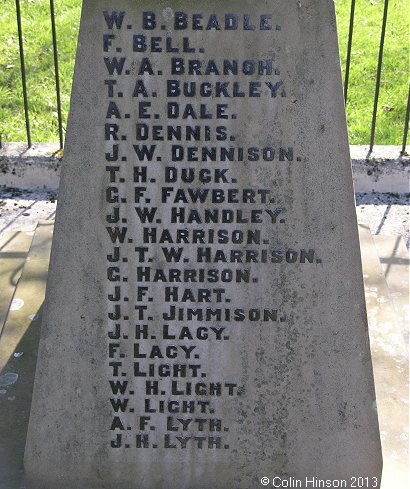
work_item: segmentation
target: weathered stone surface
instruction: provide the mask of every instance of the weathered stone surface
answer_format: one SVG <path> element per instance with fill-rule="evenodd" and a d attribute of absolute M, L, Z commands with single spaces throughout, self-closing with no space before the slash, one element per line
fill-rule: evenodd
<path fill-rule="evenodd" d="M 25 462 L 28 488 L 147 489 L 246 489 L 260 486 L 262 477 L 301 481 L 299 487 L 312 487 L 312 480 L 342 480 L 353 486 L 352 477 L 366 477 L 378 488 L 381 469 L 380 448 L 341 83 L 333 2 L 327 1 L 203 2 L 113 2 L 88 0 L 84 3 L 53 249 Z"/>
<path fill-rule="evenodd" d="M 28 233 L 17 231 L 12 231 L 4 234 L 0 239 L 0 289 L 2 292 L 0 296 L 0 335 L 1 335 L 13 295 L 18 281 L 20 277 L 22 268 L 30 246 L 32 236 Z"/>
<path fill-rule="evenodd" d="M 3 240 L 6 250 L 14 250 L 15 258 L 10 261 L 20 258 L 18 250 L 23 240 L 30 239 L 28 255 L 25 262 L 15 272 L 19 277 L 14 296 L 0 338 L 0 460 L 1 487 L 6 489 L 22 489 L 23 469 L 23 460 L 30 409 L 40 332 L 42 305 L 44 300 L 53 228 L 53 222 L 40 221 L 35 231 L 30 234 L 13 232 L 9 242 Z"/>
<path fill-rule="evenodd" d="M 373 361 L 383 458 L 384 463 L 381 489 L 387 489 L 391 487 L 407 487 L 409 483 L 408 431 L 409 427 L 409 390 L 408 381 L 409 361 L 407 328 L 403 328 L 403 324 L 408 325 L 408 268 L 407 251 L 399 239 L 382 236 L 372 236 L 368 228 L 359 224 L 359 234 L 361 247 L 370 341 Z M 405 297 L 400 299 L 400 289 L 404 292 Z M 401 303 L 406 302 L 405 307 L 397 307 Z"/>

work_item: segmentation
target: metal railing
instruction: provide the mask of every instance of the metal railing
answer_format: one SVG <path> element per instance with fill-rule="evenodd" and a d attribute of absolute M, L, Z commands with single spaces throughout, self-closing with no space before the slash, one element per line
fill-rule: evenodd
<path fill-rule="evenodd" d="M 383 55 L 389 6 L 389 0 L 384 0 L 384 8 L 380 39 L 373 108 L 373 112 L 371 124 L 371 132 L 369 146 L 369 157 L 372 152 L 375 144 L 375 136 L 381 80 L 383 61 Z M 21 17 L 20 0 L 15 0 L 16 6 L 16 15 L 20 57 L 20 66 L 24 109 L 27 140 L 28 147 L 32 146 L 30 126 L 29 109 L 24 54 L 23 37 L 21 21 Z M 50 0 L 50 17 L 52 36 L 55 84 L 57 103 L 58 125 L 58 131 L 60 148 L 63 149 L 63 127 L 58 62 L 57 35 L 56 34 L 55 19 L 54 0 Z M 351 5 L 347 50 L 344 85 L 344 93 L 346 104 L 348 103 L 348 93 L 354 31 L 354 24 L 356 5 L 356 0 L 352 0 Z M 409 125 L 410 107 L 410 84 L 409 86 L 406 113 L 404 122 L 403 137 L 402 141 L 401 154 L 405 154 L 407 143 Z M 0 135 L 0 149 L 2 142 L 1 133 Z"/>
<path fill-rule="evenodd" d="M 32 146 L 30 122 L 29 113 L 25 63 L 22 25 L 21 20 L 21 13 L 20 0 L 15 0 L 16 10 L 16 15 L 18 35 L 19 44 L 20 62 L 21 77 L 26 130 L 27 140 L 27 144 L 29 148 Z M 52 36 L 54 67 L 55 84 L 57 101 L 58 123 L 58 128 L 60 148 L 61 150 L 63 147 L 63 124 L 61 106 L 61 97 L 59 77 L 58 60 L 57 37 L 55 23 L 55 17 L 54 0 L 50 0 L 50 16 Z M 1 135 L 0 137 L 0 149 L 1 147 Z"/>
<path fill-rule="evenodd" d="M 371 126 L 371 131 L 369 149 L 369 154 L 371 154 L 373 150 L 375 141 L 375 134 L 377 118 L 377 113 L 380 91 L 384 47 L 389 4 L 389 0 L 384 0 L 384 6 L 383 17 L 381 30 L 378 61 L 376 79 L 375 91 L 373 107 L 373 112 Z M 354 20 L 356 4 L 356 0 L 352 0 L 351 6 L 347 53 L 346 64 L 344 87 L 344 93 L 346 104 L 348 101 L 348 90 L 350 70 L 354 24 Z M 401 154 L 405 154 L 408 133 L 410 106 L 410 84 L 409 87 L 406 114 L 404 123 L 404 127 Z"/>

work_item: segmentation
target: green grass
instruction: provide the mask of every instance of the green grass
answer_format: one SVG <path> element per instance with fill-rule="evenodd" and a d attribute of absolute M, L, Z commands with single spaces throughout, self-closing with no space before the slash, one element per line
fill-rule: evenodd
<path fill-rule="evenodd" d="M 58 141 L 58 124 L 50 16 L 50 7 L 49 0 L 21 0 L 21 11 L 30 121 L 32 141 L 41 142 Z M 23 102 L 17 25 L 14 0 L 0 0 L 0 130 L 3 141 L 26 141 L 26 133 Z M 69 108 L 69 101 L 78 32 L 81 0 L 55 0 L 56 25 L 58 44 L 62 110 L 64 125 Z"/>
<path fill-rule="evenodd" d="M 49 6 L 49 0 L 20 0 L 21 6 L 32 140 L 37 142 L 58 141 L 58 128 Z M 384 0 L 356 0 L 356 11 L 347 110 L 350 144 L 369 144 L 377 64 Z M 386 144 L 401 145 L 402 141 L 408 90 L 409 74 L 409 11 L 408 0 L 390 0 L 376 132 L 376 144 Z M 26 137 L 21 82 L 18 40 L 14 0 L 0 0 L 0 131 L 3 141 L 25 141 Z M 81 0 L 55 0 L 56 22 L 59 56 L 59 68 L 64 122 L 69 109 L 69 98 L 79 23 Z M 345 65 L 351 0 L 335 0 L 337 10 L 340 46 L 343 71 Z"/>
<path fill-rule="evenodd" d="M 369 144 L 379 49 L 384 4 L 384 0 L 356 0 L 356 5 L 349 86 L 346 109 L 349 129 L 350 144 Z M 408 92 L 409 74 L 409 0 L 390 0 L 389 5 L 385 42 L 375 138 L 376 144 L 389 145 L 402 145 Z M 335 0 L 338 20 L 339 39 L 342 67 L 344 77 L 350 15 L 351 0 Z"/>

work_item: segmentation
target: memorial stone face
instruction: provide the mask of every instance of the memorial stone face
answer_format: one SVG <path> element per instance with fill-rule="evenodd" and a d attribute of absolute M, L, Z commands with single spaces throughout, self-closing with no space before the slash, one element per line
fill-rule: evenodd
<path fill-rule="evenodd" d="M 67 138 L 25 462 L 28 489 L 249 489 L 269 485 L 275 487 L 320 487 L 321 481 L 345 481 L 345 487 L 379 487 L 381 471 L 380 447 L 342 91 L 333 1 L 324 0 L 202 1 L 84 0 Z M 359 477 L 367 481 L 365 486 L 356 485 Z"/>

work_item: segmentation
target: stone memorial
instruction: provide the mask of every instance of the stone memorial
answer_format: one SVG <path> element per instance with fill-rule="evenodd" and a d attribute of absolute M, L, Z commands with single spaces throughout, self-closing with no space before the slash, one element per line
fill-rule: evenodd
<path fill-rule="evenodd" d="M 260 487 L 379 487 L 382 465 L 341 80 L 334 7 L 331 0 L 197 1 L 84 0 L 51 262 L 25 458 L 27 489 L 248 489 Z"/>

